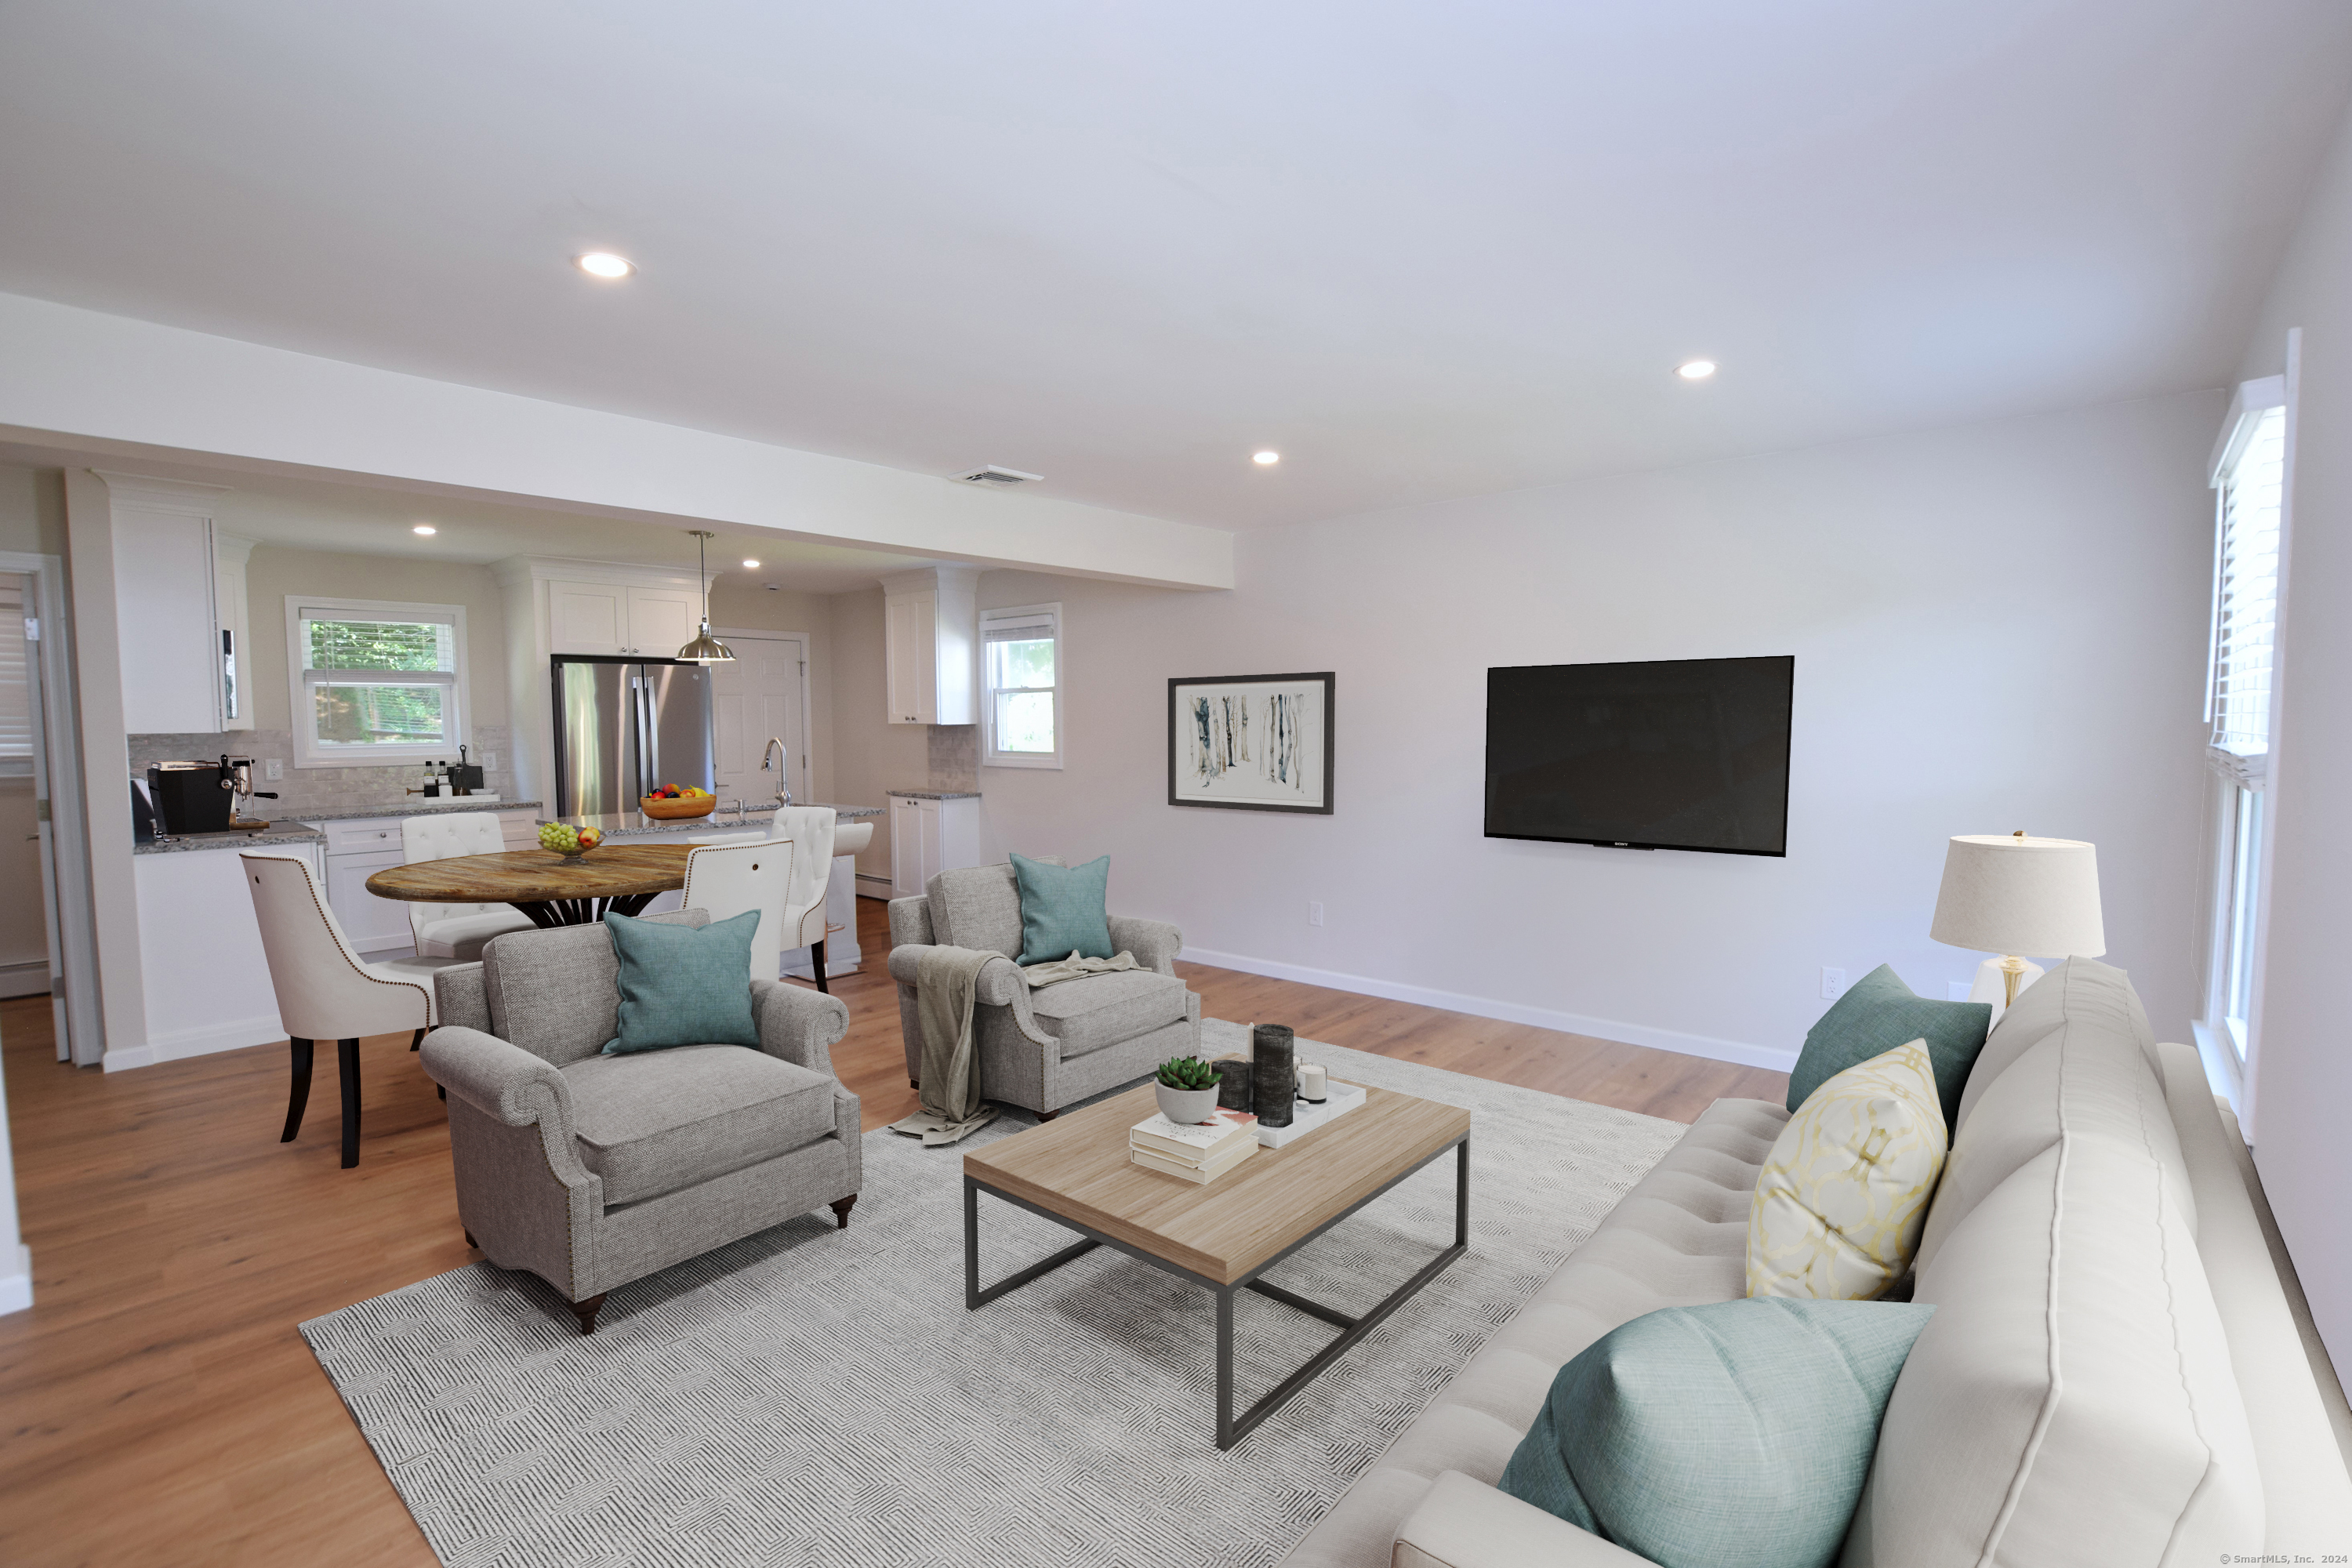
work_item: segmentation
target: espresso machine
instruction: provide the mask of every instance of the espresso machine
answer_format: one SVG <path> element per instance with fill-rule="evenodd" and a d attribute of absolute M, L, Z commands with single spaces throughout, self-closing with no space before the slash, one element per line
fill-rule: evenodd
<path fill-rule="evenodd" d="M 246 808 L 254 798 L 278 799 L 275 792 L 257 792 L 253 787 L 251 758 L 232 758 L 224 753 L 216 762 L 173 761 L 152 764 L 147 771 L 147 792 L 157 834 L 168 837 L 236 830 L 257 831 L 269 824 L 248 818 Z"/>

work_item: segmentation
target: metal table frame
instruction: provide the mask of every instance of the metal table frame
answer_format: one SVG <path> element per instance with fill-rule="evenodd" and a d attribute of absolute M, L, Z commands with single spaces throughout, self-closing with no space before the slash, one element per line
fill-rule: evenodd
<path fill-rule="evenodd" d="M 599 923 L 606 910 L 635 917 L 659 894 L 648 893 L 532 901 L 510 901 L 510 906 L 529 917 L 541 929 Z"/>
<path fill-rule="evenodd" d="M 1226 1450 L 1275 1412 L 1466 1250 L 1468 1235 L 1469 1138 L 1467 1132 L 1315 1227 L 1310 1233 L 1231 1282 L 1215 1280 L 967 1174 L 963 1178 L 966 1309 L 976 1309 L 1104 1245 L 1211 1290 L 1216 1298 L 1217 1392 L 1217 1448 Z M 1262 1280 L 1260 1276 L 1440 1158 L 1450 1147 L 1457 1153 L 1454 1241 L 1367 1313 L 1356 1318 Z M 1340 1328 L 1343 1331 L 1238 1417 L 1234 1413 L 1234 1310 L 1235 1292 L 1247 1289 Z M 982 1190 L 1087 1238 L 983 1289 L 980 1282 L 978 1197 Z"/>

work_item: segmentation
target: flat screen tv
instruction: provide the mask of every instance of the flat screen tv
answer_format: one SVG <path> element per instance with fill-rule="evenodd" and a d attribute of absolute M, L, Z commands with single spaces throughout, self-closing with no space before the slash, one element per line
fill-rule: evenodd
<path fill-rule="evenodd" d="M 1793 657 L 1775 657 L 1495 668 L 1488 670 L 1485 834 L 1492 837 L 1780 857 L 1786 855 Z"/>

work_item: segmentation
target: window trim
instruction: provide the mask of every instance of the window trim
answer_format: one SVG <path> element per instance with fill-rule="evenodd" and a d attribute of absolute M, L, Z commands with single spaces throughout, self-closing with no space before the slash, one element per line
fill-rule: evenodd
<path fill-rule="evenodd" d="M 1062 770 L 1066 751 L 1065 689 L 1066 631 L 1061 602 L 1005 607 L 982 611 L 978 628 L 981 698 L 981 766 Z M 1052 689 L 1055 750 L 1049 753 L 1023 752 L 1010 753 L 997 751 L 995 726 L 997 688 L 991 676 L 988 646 L 991 625 L 1002 626 L 1040 616 L 1051 617 L 1055 680 Z"/>
<path fill-rule="evenodd" d="M 284 597 L 290 729 L 295 754 L 290 764 L 298 769 L 410 766 L 444 759 L 455 761 L 458 746 L 471 744 L 470 671 L 465 605 L 459 605 L 380 601 L 311 595 L 289 595 Z M 417 621 L 446 619 L 453 628 L 454 670 L 446 672 L 368 670 L 349 672 L 358 680 L 391 683 L 424 676 L 447 687 L 452 717 L 451 738 L 423 744 L 385 745 L 361 754 L 320 750 L 306 698 L 310 678 L 317 672 L 308 668 L 301 627 L 304 609 L 350 612 L 356 618 Z"/>

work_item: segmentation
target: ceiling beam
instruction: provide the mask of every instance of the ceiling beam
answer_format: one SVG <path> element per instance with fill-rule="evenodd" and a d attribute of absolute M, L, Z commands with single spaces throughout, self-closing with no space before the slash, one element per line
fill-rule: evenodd
<path fill-rule="evenodd" d="M 708 522 L 792 538 L 879 548 L 955 561 L 1181 588 L 1222 589 L 1234 586 L 1234 535 L 1225 531 L 1024 493 L 996 491 L 939 478 L 690 428 L 420 377 L 0 292 L 0 426 L 98 454 L 145 447 L 232 468 L 350 476 L 398 486 L 655 521 Z"/>

